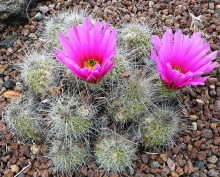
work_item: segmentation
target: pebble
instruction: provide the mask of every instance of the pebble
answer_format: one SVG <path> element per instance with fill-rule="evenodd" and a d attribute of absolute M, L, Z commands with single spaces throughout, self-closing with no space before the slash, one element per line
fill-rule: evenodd
<path fill-rule="evenodd" d="M 190 119 L 191 121 L 195 121 L 199 118 L 195 115 L 190 115 Z"/>
<path fill-rule="evenodd" d="M 202 170 L 204 167 L 204 162 L 199 160 L 198 159 L 195 163 L 195 165 L 200 169 L 198 170 Z"/>
<path fill-rule="evenodd" d="M 30 33 L 28 36 L 33 39 L 37 39 L 37 35 L 34 33 Z"/>
<path fill-rule="evenodd" d="M 174 171 L 175 169 L 175 163 L 169 158 L 168 157 L 167 162 L 168 166 L 170 170 L 170 171 Z"/>
<path fill-rule="evenodd" d="M 163 160 L 165 163 L 167 160 L 167 155 L 165 154 L 160 154 L 160 156 Z"/>
<path fill-rule="evenodd" d="M 200 176 L 198 172 L 195 172 L 191 173 L 190 177 L 200 177 Z"/>
<path fill-rule="evenodd" d="M 1 90 L 4 84 L 4 83 L 0 78 L 0 90 Z"/>
<path fill-rule="evenodd" d="M 39 12 L 34 16 L 34 20 L 39 21 L 43 19 L 41 18 L 43 18 L 41 13 Z"/>
<path fill-rule="evenodd" d="M 18 177 L 24 177 L 26 176 L 22 173 L 20 173 Z"/>
<path fill-rule="evenodd" d="M 213 138 L 213 135 L 212 130 L 208 129 L 204 129 L 200 132 L 202 133 L 202 137 L 209 139 Z"/>
<path fill-rule="evenodd" d="M 11 165 L 10 167 L 13 173 L 18 173 L 19 171 L 19 167 L 15 164 L 16 165 Z"/>
<path fill-rule="evenodd" d="M 217 177 L 217 174 L 215 170 L 214 169 L 210 169 L 208 172 L 208 175 L 211 177 Z"/>
<path fill-rule="evenodd" d="M 47 13 L 49 10 L 50 9 L 46 6 L 43 6 L 39 7 L 39 10 L 43 13 Z"/>
<path fill-rule="evenodd" d="M 195 130 L 193 131 L 197 130 L 197 123 L 196 122 L 192 122 L 191 130 Z"/>
<path fill-rule="evenodd" d="M 160 165 L 157 161 L 153 161 L 151 164 L 151 168 L 159 168 L 160 166 Z"/>
<path fill-rule="evenodd" d="M 198 154 L 198 160 L 205 160 L 206 158 L 206 152 L 202 151 L 201 150 Z"/>
<path fill-rule="evenodd" d="M 206 104 L 200 99 L 196 99 L 197 104 L 200 109 L 203 109 L 203 106 Z"/>
<path fill-rule="evenodd" d="M 179 177 L 179 175 L 173 171 L 171 173 L 170 171 L 171 177 Z"/>
<path fill-rule="evenodd" d="M 191 161 L 187 161 L 184 167 L 184 171 L 186 174 L 190 174 L 194 171 L 193 166 Z"/>
<path fill-rule="evenodd" d="M 207 159 L 209 163 L 215 164 L 216 162 L 217 164 L 218 158 L 214 155 L 212 156 Z"/>
<path fill-rule="evenodd" d="M 214 111 L 216 112 L 220 112 L 220 100 L 216 100 L 214 104 Z"/>
<path fill-rule="evenodd" d="M 4 86 L 6 89 L 11 89 L 14 85 L 14 79 L 7 79 L 9 80 L 5 81 Z"/>
<path fill-rule="evenodd" d="M 209 91 L 209 95 L 212 96 L 216 96 L 216 92 L 213 88 L 213 90 Z"/>
<path fill-rule="evenodd" d="M 141 159 L 143 163 L 147 164 L 149 160 L 149 157 L 145 154 L 141 154 Z"/>

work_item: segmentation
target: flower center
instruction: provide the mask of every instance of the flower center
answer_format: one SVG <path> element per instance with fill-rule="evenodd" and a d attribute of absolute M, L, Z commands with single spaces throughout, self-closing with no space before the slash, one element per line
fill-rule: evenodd
<path fill-rule="evenodd" d="M 84 67 L 86 67 L 91 70 L 95 70 L 94 69 L 97 63 L 98 65 L 99 63 L 100 62 L 93 60 L 95 59 L 89 59 L 89 60 L 84 62 Z"/>
<path fill-rule="evenodd" d="M 179 66 L 175 66 L 173 69 L 178 71 L 181 72 L 182 71 L 180 67 Z"/>

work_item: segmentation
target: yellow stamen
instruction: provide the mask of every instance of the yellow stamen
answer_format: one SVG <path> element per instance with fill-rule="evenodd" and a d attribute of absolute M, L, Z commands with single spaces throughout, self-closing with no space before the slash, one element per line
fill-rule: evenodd
<path fill-rule="evenodd" d="M 84 67 L 86 67 L 91 70 L 93 71 L 95 68 L 96 64 L 99 64 L 99 62 L 94 60 L 95 59 L 91 59 L 89 60 L 84 62 Z"/>
<path fill-rule="evenodd" d="M 173 69 L 178 71 L 181 72 L 181 68 L 179 66 L 175 66 Z"/>

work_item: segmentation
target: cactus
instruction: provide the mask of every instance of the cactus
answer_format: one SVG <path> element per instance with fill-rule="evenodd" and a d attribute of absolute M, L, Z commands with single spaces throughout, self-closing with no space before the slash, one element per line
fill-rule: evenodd
<path fill-rule="evenodd" d="M 149 147 L 157 146 L 161 146 L 167 144 L 171 144 L 169 143 L 173 140 L 171 139 L 176 135 L 178 130 L 179 130 L 179 118 L 178 113 L 174 111 L 172 107 L 168 106 L 162 106 L 161 108 L 157 108 L 154 110 L 148 115 L 143 119 L 140 125 L 141 127 L 141 131 L 142 139 L 144 146 Z"/>
<path fill-rule="evenodd" d="M 106 77 L 108 82 L 109 80 L 114 82 L 114 81 L 119 79 L 120 78 L 123 71 L 125 70 L 129 70 L 130 68 L 131 63 L 130 62 L 128 59 L 131 55 L 132 54 L 123 50 L 125 49 L 118 47 L 117 48 L 116 54 L 114 58 L 116 61 L 114 65 L 114 66 L 111 71 L 110 70 Z"/>
<path fill-rule="evenodd" d="M 151 39 L 151 34 L 150 30 L 148 26 L 142 23 L 133 23 L 129 24 L 125 24 L 121 29 L 119 27 L 118 41 L 119 45 L 120 45 L 124 46 L 128 50 L 134 49 L 138 49 L 138 52 L 143 53 L 149 53 L 150 51 L 151 44 L 150 37 Z"/>
<path fill-rule="evenodd" d="M 151 77 L 147 78 L 142 77 L 142 72 L 137 70 L 136 69 L 136 74 L 132 74 L 129 78 L 125 79 L 120 83 L 120 82 L 114 85 L 112 85 L 112 89 L 110 93 L 110 100 L 108 103 L 108 109 L 113 119 L 116 123 L 125 123 L 138 120 L 138 119 L 143 112 L 145 112 L 146 105 L 150 103 L 152 98 L 154 97 L 154 90 L 150 90 L 152 89 L 151 85 Z"/>
<path fill-rule="evenodd" d="M 96 144 L 95 145 L 94 153 L 96 158 L 97 163 L 101 166 L 99 167 L 102 168 L 106 171 L 109 172 L 110 170 L 116 172 L 120 172 L 124 171 L 126 167 L 130 167 L 132 164 L 132 160 L 135 152 L 135 148 L 131 142 L 118 136 L 112 135 L 105 135 L 107 136 L 100 137 Z"/>
<path fill-rule="evenodd" d="M 47 94 L 53 82 L 54 78 L 54 60 L 50 59 L 50 56 L 45 54 L 45 53 L 38 54 L 37 52 L 32 53 L 34 54 L 27 56 L 29 57 L 24 58 L 23 62 L 20 64 L 21 72 L 21 76 L 26 84 L 30 87 L 37 93 L 38 93 L 43 96 Z"/>
<path fill-rule="evenodd" d="M 52 103 L 51 108 L 49 111 L 49 115 L 50 119 L 49 118 L 50 132 L 51 136 L 63 137 L 67 137 L 70 136 L 77 139 L 83 136 L 87 133 L 89 133 L 89 131 L 92 126 L 92 121 L 94 113 L 94 109 L 90 106 L 78 101 L 77 98 L 65 96 L 62 96 Z"/>
<path fill-rule="evenodd" d="M 5 117 L 8 127 L 17 134 L 22 137 L 24 137 L 32 139 L 36 141 L 41 141 L 43 138 L 43 134 L 41 129 L 39 125 L 42 119 L 39 114 L 34 111 L 32 107 L 33 107 L 33 105 L 32 101 L 29 101 L 29 102 L 18 99 L 19 100 L 12 100 L 12 103 L 6 109 L 5 113 Z"/>
<path fill-rule="evenodd" d="M 53 139 L 51 143 L 51 145 L 49 149 L 49 157 L 52 161 L 54 166 L 58 173 L 64 174 L 70 174 L 70 175 L 75 171 L 77 171 L 78 167 L 84 165 L 87 159 L 88 155 L 88 151 L 86 147 L 84 142 L 75 142 L 70 139 L 67 141 L 66 142 L 61 140 L 55 139 Z"/>
<path fill-rule="evenodd" d="M 62 12 L 55 16 L 49 19 L 46 24 L 45 35 L 46 36 L 48 40 L 48 44 L 47 45 L 50 49 L 53 48 L 61 48 L 60 41 L 59 43 L 58 36 L 59 38 L 58 32 L 61 32 L 65 34 L 66 36 L 68 28 L 71 28 L 75 23 L 75 25 L 82 24 L 85 17 L 88 16 L 85 11 L 81 10 L 80 12 L 77 12 L 77 9 L 74 10 L 70 11 Z M 93 21 L 91 22 L 95 23 L 95 19 L 94 21 L 90 16 L 89 18 Z"/>

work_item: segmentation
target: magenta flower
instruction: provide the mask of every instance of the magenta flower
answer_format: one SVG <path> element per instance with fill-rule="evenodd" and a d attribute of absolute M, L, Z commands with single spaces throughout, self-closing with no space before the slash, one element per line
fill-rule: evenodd
<path fill-rule="evenodd" d="M 115 61 L 113 58 L 116 52 L 116 29 L 110 30 L 108 23 L 105 23 L 103 28 L 99 21 L 96 21 L 94 28 L 91 22 L 87 17 L 81 25 L 74 26 L 68 30 L 67 34 L 69 41 L 63 33 L 59 33 L 59 40 L 63 48 L 64 52 L 58 49 L 55 52 L 56 58 L 74 73 L 72 74 L 90 83 L 97 83 L 113 68 Z"/>
<path fill-rule="evenodd" d="M 151 40 L 157 52 L 157 55 L 151 47 L 151 57 L 157 64 L 156 69 L 159 71 L 161 79 L 165 84 L 167 88 L 175 89 L 179 89 L 187 86 L 188 85 L 204 85 L 205 80 L 209 77 L 197 77 L 206 72 L 210 72 L 214 68 L 217 63 L 213 63 L 210 61 L 214 60 L 218 52 L 218 51 L 213 52 L 207 55 L 205 55 L 209 52 L 210 48 L 209 43 L 204 43 L 199 32 L 194 33 L 191 38 L 187 35 L 188 36 L 183 36 L 182 31 L 178 29 L 173 38 L 173 33 L 171 29 L 167 29 L 163 36 L 161 41 L 158 36 L 154 35 L 152 36 Z"/>

